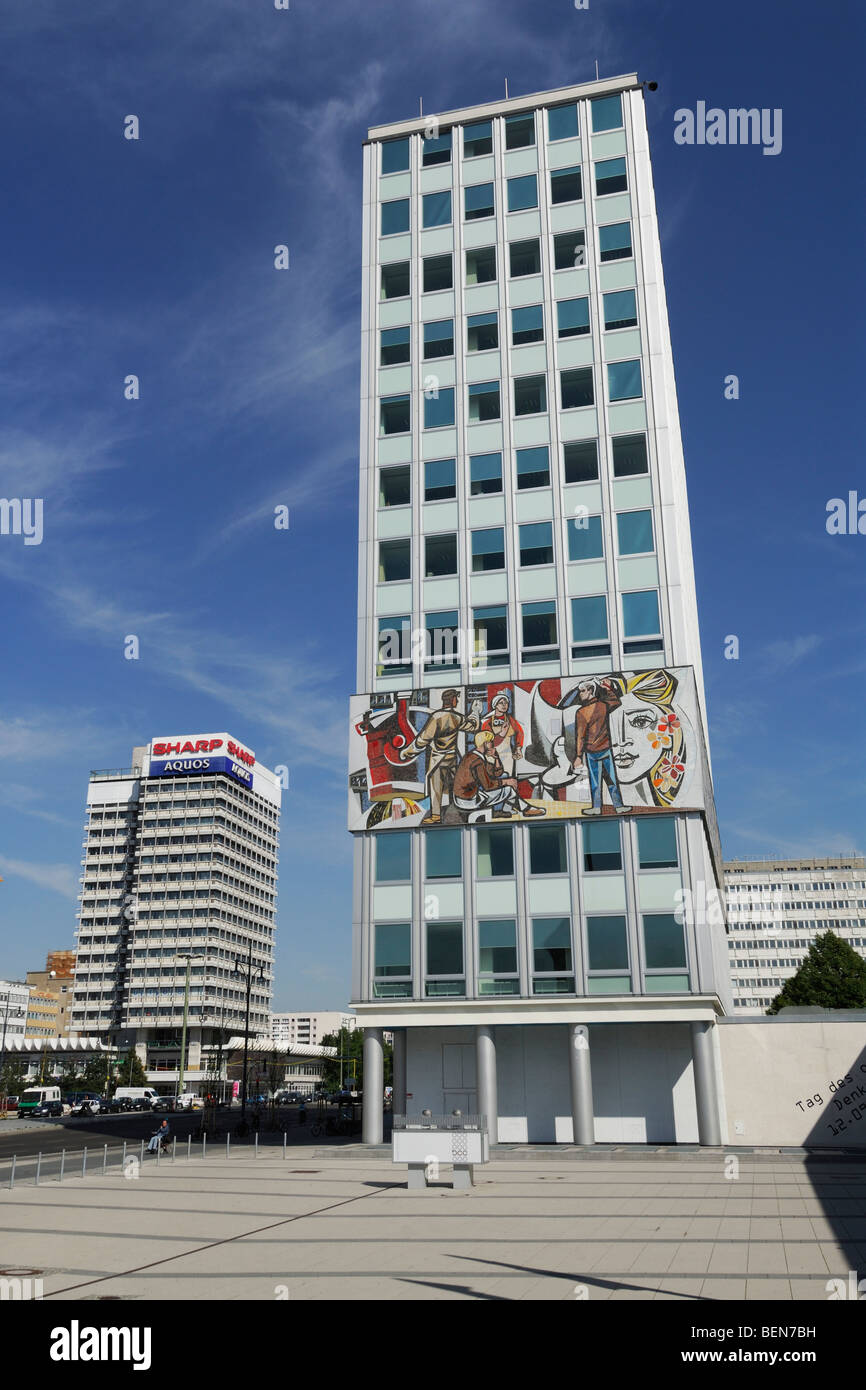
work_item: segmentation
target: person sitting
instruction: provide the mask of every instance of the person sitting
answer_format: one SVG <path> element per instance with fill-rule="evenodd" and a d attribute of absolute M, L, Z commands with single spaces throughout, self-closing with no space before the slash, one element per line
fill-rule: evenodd
<path fill-rule="evenodd" d="M 161 1147 L 166 1147 L 170 1137 L 170 1132 L 167 1120 L 165 1118 L 158 1129 L 152 1136 L 148 1145 L 148 1152 L 156 1152 Z"/>
<path fill-rule="evenodd" d="M 456 808 L 464 812 L 481 813 L 486 820 L 491 812 L 494 819 L 511 819 L 513 814 L 529 817 L 545 815 L 544 809 L 536 807 L 519 795 L 518 783 L 515 778 L 505 776 L 503 766 L 495 747 L 495 733 L 491 730 L 482 730 L 474 735 L 475 750 L 465 754 L 456 770 L 453 786 L 453 802 Z"/>

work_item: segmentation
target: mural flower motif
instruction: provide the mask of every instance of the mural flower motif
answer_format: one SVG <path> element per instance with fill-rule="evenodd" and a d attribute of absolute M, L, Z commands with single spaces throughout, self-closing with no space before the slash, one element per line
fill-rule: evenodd
<path fill-rule="evenodd" d="M 674 758 L 664 756 L 660 761 L 653 777 L 653 784 L 660 792 L 668 792 L 677 787 L 685 771 L 685 767 L 683 763 Z"/>
<path fill-rule="evenodd" d="M 679 727 L 679 719 L 674 715 L 670 715 L 659 720 L 656 730 L 647 734 L 648 739 L 654 749 L 661 748 L 671 748 L 673 741 L 673 734 Z"/>

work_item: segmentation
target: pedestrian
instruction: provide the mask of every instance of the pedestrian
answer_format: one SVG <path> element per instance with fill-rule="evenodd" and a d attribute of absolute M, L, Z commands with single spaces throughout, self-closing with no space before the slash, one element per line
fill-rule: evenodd
<path fill-rule="evenodd" d="M 302 1098 L 299 1104 L 298 1113 L 298 1120 L 300 1125 L 305 1125 L 307 1116 L 306 1109 L 306 1102 L 304 1098 Z"/>

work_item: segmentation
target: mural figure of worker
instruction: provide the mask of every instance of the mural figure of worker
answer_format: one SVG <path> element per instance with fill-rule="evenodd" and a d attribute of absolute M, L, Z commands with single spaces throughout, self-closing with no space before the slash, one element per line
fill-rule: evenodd
<path fill-rule="evenodd" d="M 607 678 L 600 680 L 592 679 L 581 681 L 577 689 L 579 705 L 575 719 L 575 736 L 576 750 L 573 766 L 576 772 L 585 760 L 593 805 L 585 811 L 584 815 L 602 815 L 603 784 L 607 782 L 610 798 L 616 814 L 626 813 L 619 787 L 611 746 L 609 715 L 621 705 L 620 695 L 613 681 Z"/>
<path fill-rule="evenodd" d="M 491 731 L 494 736 L 494 747 L 500 759 L 506 776 L 513 778 L 516 760 L 523 754 L 524 732 L 521 725 L 510 712 L 510 700 L 507 693 L 501 691 L 493 700 L 490 713 L 483 721 L 481 727 L 482 731 Z"/>
<path fill-rule="evenodd" d="M 460 762 L 453 781 L 453 801 L 456 808 L 464 812 L 491 811 L 493 819 L 511 819 L 512 815 L 519 814 L 526 817 L 545 815 L 545 810 L 534 806 L 519 795 L 517 779 L 507 776 L 495 747 L 495 736 L 492 730 L 483 730 L 474 735 L 475 750 L 467 752 Z"/>
<path fill-rule="evenodd" d="M 407 761 L 423 752 L 427 753 L 426 791 L 430 799 L 430 809 L 424 820 L 423 824 L 435 824 L 441 822 L 443 806 L 446 798 L 450 800 L 455 773 L 459 762 L 458 735 L 462 732 L 477 732 L 480 727 L 482 700 L 474 700 L 469 714 L 464 716 L 457 708 L 459 694 L 456 689 L 443 690 L 441 709 L 431 712 L 423 727 L 410 744 L 399 752 L 400 761 Z"/>

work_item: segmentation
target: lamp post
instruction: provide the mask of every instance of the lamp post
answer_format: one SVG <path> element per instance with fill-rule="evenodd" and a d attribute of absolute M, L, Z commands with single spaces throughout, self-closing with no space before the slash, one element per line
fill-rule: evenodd
<path fill-rule="evenodd" d="M 178 1081 L 176 1096 L 176 1102 L 183 1093 L 187 1032 L 190 976 L 191 963 L 193 959 L 202 959 L 201 955 L 189 952 L 178 953 L 178 959 L 186 961 L 182 1038 L 179 1064 Z"/>
<path fill-rule="evenodd" d="M 244 1040 L 241 1116 L 237 1131 L 242 1137 L 246 1132 L 247 1077 L 248 1071 L 249 1036 L 250 994 L 253 980 L 252 947 L 253 943 L 250 937 L 246 967 L 242 968 L 239 956 L 235 958 L 233 975 L 245 977 L 246 983 Z M 263 967 L 258 967 L 255 978 L 259 980 L 264 979 Z"/>

